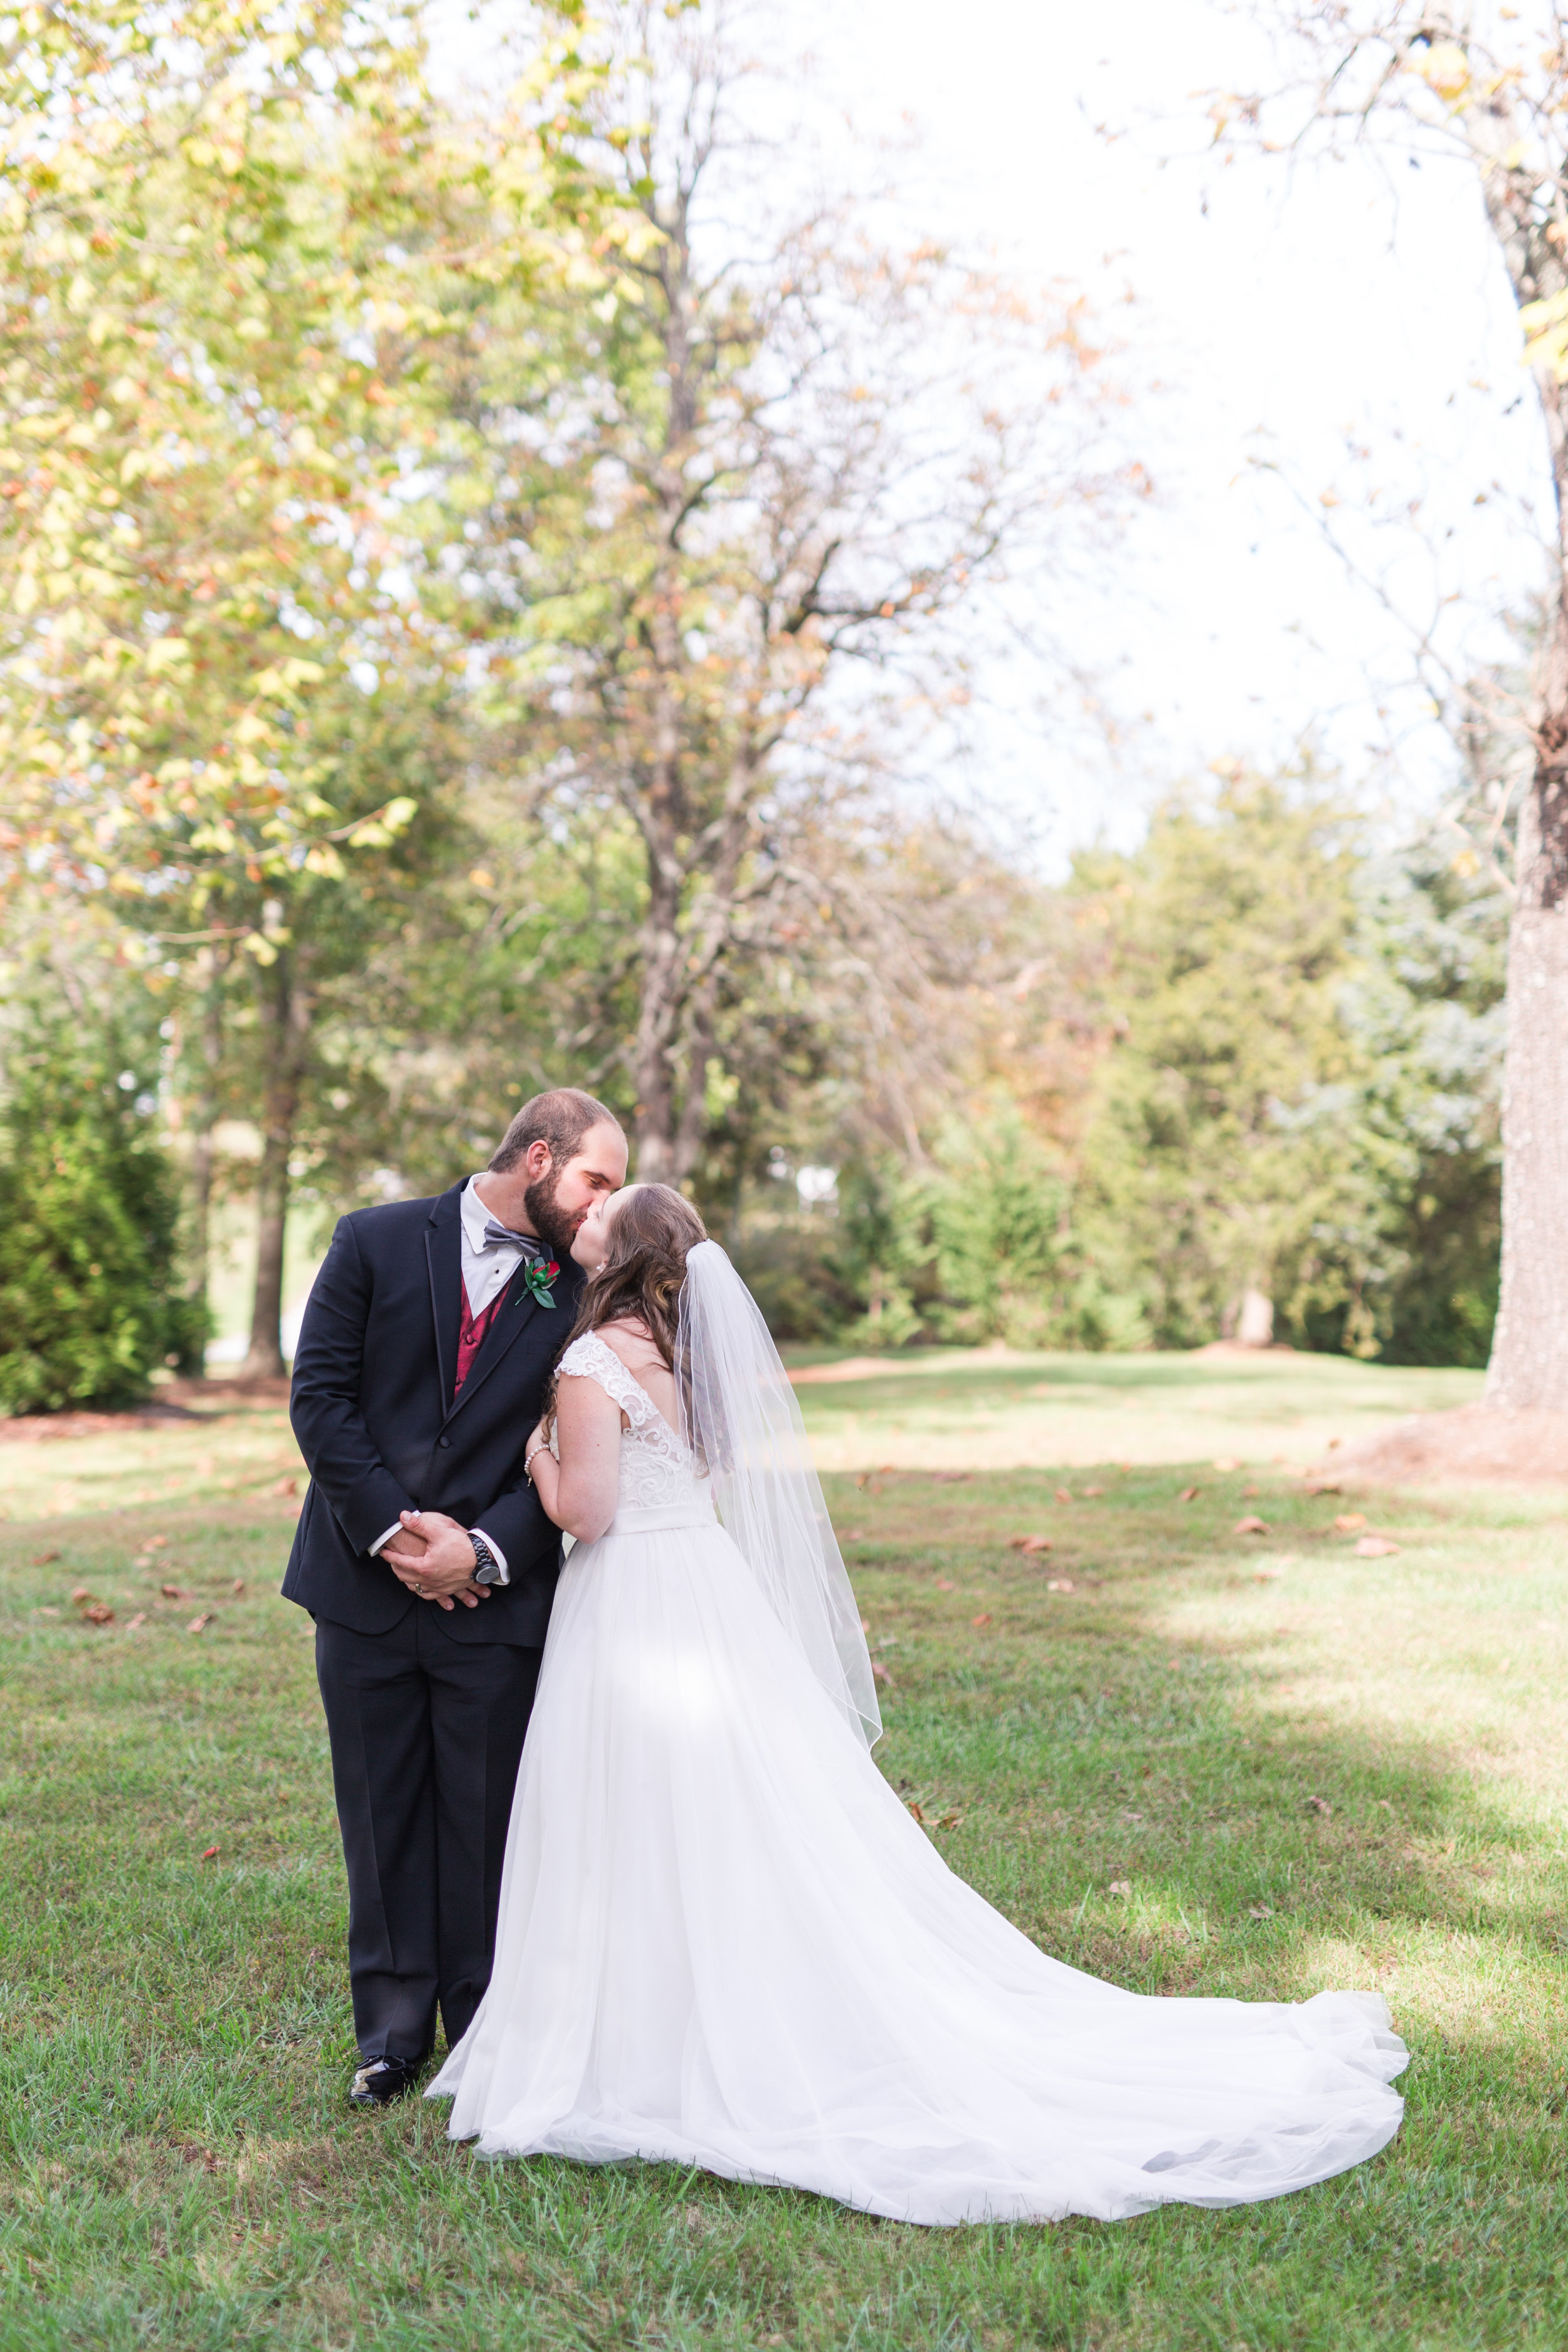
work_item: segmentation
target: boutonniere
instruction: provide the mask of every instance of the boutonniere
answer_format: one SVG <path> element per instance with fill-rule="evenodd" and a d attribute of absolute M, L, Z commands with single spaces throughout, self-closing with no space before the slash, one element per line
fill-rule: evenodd
<path fill-rule="evenodd" d="M 560 1273 L 559 1264 L 552 1260 L 546 1263 L 541 1260 L 531 1259 L 525 1262 L 525 1285 L 529 1293 L 538 1304 L 548 1309 L 553 1309 L 555 1303 L 550 1286 Z"/>

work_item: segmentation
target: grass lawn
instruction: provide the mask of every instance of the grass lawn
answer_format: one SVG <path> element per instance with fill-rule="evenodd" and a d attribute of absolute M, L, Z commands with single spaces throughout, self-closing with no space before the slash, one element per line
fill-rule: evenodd
<path fill-rule="evenodd" d="M 1472 1392 L 1463 1378 L 1317 1363 L 966 1359 L 802 1391 L 887 1685 L 883 1764 L 953 1865 L 1050 1951 L 1142 1990 L 1299 1997 L 1329 1984 L 1381 1986 L 1413 2051 L 1405 2127 L 1388 2153 L 1345 2179 L 1259 2209 L 1165 2211 L 1124 2224 L 921 2231 L 672 2169 L 476 2163 L 421 2103 L 362 2118 L 342 2105 L 353 2054 L 343 1958 L 343 1893 L 307 1621 L 275 1591 L 292 1522 L 287 1430 L 274 1412 L 0 1448 L 0 1637 L 5 1641 L 0 1965 L 0 2347 L 1075 2347 L 1075 2352 L 1310 2352 L 1568 2345 L 1568 2160 L 1563 2148 L 1568 1841 L 1562 1696 L 1568 1634 L 1563 1494 L 1309 1496 L 1286 1465 L 1391 1415 Z M 1400 1548 L 1368 1559 L 1332 1519 L 1355 1511 Z M 1021 1556 L 1007 1538 L 1034 1532 L 1053 1549 Z M 85 1622 L 79 1587 L 114 1618 Z"/>

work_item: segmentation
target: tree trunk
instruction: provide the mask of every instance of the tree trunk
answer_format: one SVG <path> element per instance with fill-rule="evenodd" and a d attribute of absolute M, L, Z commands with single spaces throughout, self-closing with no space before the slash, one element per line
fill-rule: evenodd
<path fill-rule="evenodd" d="M 263 1150 L 257 1187 L 258 1216 L 258 1260 L 248 1351 L 240 1370 L 245 1377 L 280 1377 L 286 1370 L 280 1333 L 284 1257 L 291 1150 L 299 1106 L 309 1013 L 303 991 L 296 987 L 292 953 L 286 948 L 259 977 L 261 1024 L 265 1054 L 263 1082 Z"/>
<path fill-rule="evenodd" d="M 631 1074 L 637 1089 L 637 1179 L 641 1181 L 672 1183 L 676 1181 L 676 1122 L 671 1051 L 679 1008 L 683 946 L 677 926 L 677 894 L 650 856 L 650 900 L 645 923 L 641 1005 Z"/>
<path fill-rule="evenodd" d="M 1509 1411 L 1539 1408 L 1568 1412 L 1568 603 L 1559 605 L 1542 671 L 1534 772 L 1520 829 L 1517 894 L 1510 938 L 1504 1081 L 1501 1288 L 1486 1391 L 1488 1402 Z"/>
<path fill-rule="evenodd" d="M 203 1012 L 200 1086 L 193 1119 L 191 1270 L 188 1296 L 205 1316 L 210 1283 L 210 1225 L 215 1132 L 218 1108 L 218 1081 L 223 1048 L 222 971 L 215 950 L 204 950 L 210 960 Z"/>

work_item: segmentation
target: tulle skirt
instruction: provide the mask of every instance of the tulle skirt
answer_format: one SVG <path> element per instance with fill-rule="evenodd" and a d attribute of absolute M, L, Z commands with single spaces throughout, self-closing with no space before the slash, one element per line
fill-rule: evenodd
<path fill-rule="evenodd" d="M 916 2223 L 1124 2217 L 1168 2201 L 1219 2206 L 1269 2198 L 1335 2175 L 1380 2150 L 1398 2128 L 1403 2102 L 1389 2086 L 1407 2057 L 1375 1992 L 1324 1992 L 1299 2005 L 1133 1995 L 1047 1958 L 950 1871 L 786 1640 L 731 1540 L 710 1517 L 623 1511 L 606 1537 L 575 1549 L 561 1580 L 514 1801 L 491 1984 L 472 2025 L 430 2089 L 453 2099 L 450 2131 L 491 2156 L 550 2153 L 589 2162 L 661 2158 L 742 2180 L 797 2186 L 876 2214 Z"/>

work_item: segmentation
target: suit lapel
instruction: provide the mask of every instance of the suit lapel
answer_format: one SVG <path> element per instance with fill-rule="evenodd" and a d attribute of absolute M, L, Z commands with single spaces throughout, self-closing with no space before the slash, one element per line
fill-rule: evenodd
<path fill-rule="evenodd" d="M 449 1189 L 436 1203 L 425 1235 L 443 1411 L 448 1409 L 457 1371 L 457 1356 L 462 1308 L 461 1233 L 458 1205 L 462 1185 Z"/>

